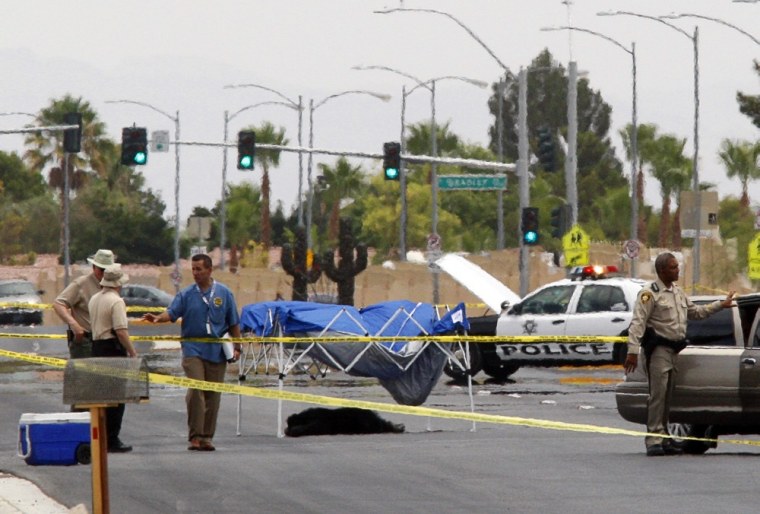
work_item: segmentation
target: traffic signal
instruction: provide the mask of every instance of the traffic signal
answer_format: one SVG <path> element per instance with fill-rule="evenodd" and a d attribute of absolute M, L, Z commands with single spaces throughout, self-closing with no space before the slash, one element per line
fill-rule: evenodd
<path fill-rule="evenodd" d="M 122 131 L 121 156 L 121 163 L 128 166 L 143 165 L 147 164 L 148 150 L 147 132 L 145 128 L 139 127 L 124 127 Z"/>
<path fill-rule="evenodd" d="M 400 180 L 400 155 L 401 147 L 399 142 L 386 142 L 383 146 L 383 160 L 384 176 L 385 180 Z"/>
<path fill-rule="evenodd" d="M 534 245 L 538 243 L 539 235 L 539 209 L 535 207 L 526 207 L 522 209 L 521 225 L 522 241 L 524 245 Z"/>
<path fill-rule="evenodd" d="M 255 144 L 256 144 L 255 132 L 249 130 L 247 131 L 240 131 L 238 134 L 238 155 L 237 168 L 241 170 L 250 170 L 254 169 Z"/>
<path fill-rule="evenodd" d="M 569 229 L 570 215 L 570 206 L 566 204 L 563 204 L 551 210 L 551 219 L 550 223 L 552 227 L 552 236 L 556 238 L 562 238 Z"/>
<path fill-rule="evenodd" d="M 78 128 L 74 129 L 65 129 L 63 143 L 64 151 L 68 153 L 78 153 L 81 149 L 82 117 L 81 113 L 75 112 L 71 112 L 64 115 L 64 125 L 78 125 Z"/>
<path fill-rule="evenodd" d="M 555 151 L 553 137 L 550 129 L 546 127 L 542 127 L 538 129 L 538 157 L 544 170 L 548 172 L 552 172 L 555 171 Z"/>

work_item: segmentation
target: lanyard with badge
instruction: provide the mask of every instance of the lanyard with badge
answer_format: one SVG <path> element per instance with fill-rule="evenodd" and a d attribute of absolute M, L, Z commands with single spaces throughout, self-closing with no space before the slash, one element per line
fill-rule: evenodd
<path fill-rule="evenodd" d="M 200 288 L 196 283 L 196 288 L 207 307 L 206 324 L 207 335 L 212 335 L 211 329 L 211 325 L 210 312 L 211 307 L 208 299 L 200 289 Z M 213 299 L 215 284 L 215 282 L 213 282 L 209 293 L 209 297 Z"/>

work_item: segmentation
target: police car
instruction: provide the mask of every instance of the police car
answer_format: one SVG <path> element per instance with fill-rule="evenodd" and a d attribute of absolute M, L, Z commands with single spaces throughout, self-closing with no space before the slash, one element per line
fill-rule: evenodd
<path fill-rule="evenodd" d="M 600 341 L 566 342 L 551 341 L 552 336 L 625 336 L 632 318 L 632 313 L 638 292 L 647 282 L 643 280 L 616 276 L 617 270 L 615 266 L 583 266 L 573 268 L 567 278 L 542 286 L 521 300 L 508 306 L 500 315 L 482 319 L 470 318 L 471 334 L 505 336 L 536 336 L 550 338 L 537 343 L 506 342 L 471 344 L 469 373 L 473 375 L 480 370 L 497 379 L 505 379 L 523 365 L 552 366 L 565 365 L 621 363 L 625 360 L 626 344 Z M 445 373 L 457 379 L 466 370 L 457 371 L 457 366 L 446 366 Z"/>

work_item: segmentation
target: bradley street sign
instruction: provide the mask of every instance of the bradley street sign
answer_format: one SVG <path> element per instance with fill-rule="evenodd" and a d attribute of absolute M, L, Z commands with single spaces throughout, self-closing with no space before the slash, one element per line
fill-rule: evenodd
<path fill-rule="evenodd" d="M 438 175 L 438 185 L 439 189 L 452 190 L 506 190 L 507 183 L 507 179 L 506 175 Z"/>

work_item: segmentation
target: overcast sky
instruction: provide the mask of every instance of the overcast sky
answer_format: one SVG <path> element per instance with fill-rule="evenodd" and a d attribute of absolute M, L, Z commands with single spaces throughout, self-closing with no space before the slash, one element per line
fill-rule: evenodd
<path fill-rule="evenodd" d="M 467 26 L 515 73 L 547 47 L 564 66 L 572 58 L 612 108 L 613 139 L 619 159 L 625 158 L 617 131 L 631 121 L 631 58 L 625 51 L 600 38 L 583 33 L 541 32 L 540 27 L 572 25 L 604 33 L 629 48 L 635 40 L 638 65 L 638 119 L 687 140 L 687 155 L 692 156 L 694 139 L 693 48 L 690 38 L 656 21 L 629 16 L 600 17 L 598 11 L 619 10 L 654 16 L 677 12 L 717 17 L 760 38 L 760 3 L 740 3 L 724 0 L 577 0 L 569 7 L 560 0 L 225 0 L 123 1 L 101 0 L 4 0 L 0 28 L 0 112 L 36 112 L 67 93 L 85 98 L 99 114 L 112 138 L 119 140 L 122 126 L 133 125 L 174 132 L 174 122 L 153 110 L 130 104 L 109 104 L 105 101 L 123 99 L 147 103 L 172 116 L 179 110 L 182 141 L 223 142 L 223 111 L 233 112 L 258 102 L 283 101 L 277 95 L 258 89 L 223 89 L 228 84 L 255 83 L 278 91 L 295 102 L 302 95 L 305 106 L 345 90 L 369 90 L 393 96 L 388 104 L 366 95 L 348 95 L 332 99 L 314 110 L 314 147 L 348 151 L 381 152 L 383 141 L 399 140 L 401 86 L 415 83 L 389 72 L 351 70 L 356 65 L 389 66 L 424 80 L 445 76 L 459 76 L 494 83 L 502 71 L 500 64 L 462 28 L 444 16 L 428 13 L 376 14 L 372 11 L 392 8 L 433 9 L 450 13 Z M 760 79 L 753 69 L 752 58 L 760 58 L 760 46 L 741 33 L 711 21 L 692 18 L 669 21 L 690 34 L 699 25 L 700 122 L 699 127 L 700 180 L 717 184 L 721 197 L 739 194 L 739 182 L 727 180 L 716 155 L 723 138 L 758 140 L 760 133 L 737 109 L 736 91 L 760 95 Z M 486 104 L 491 91 L 450 79 L 437 84 L 437 119 L 465 140 L 487 146 L 490 118 Z M 221 197 L 222 151 L 219 147 L 181 147 L 180 218 L 184 221 L 196 204 L 211 207 Z M 292 146 L 297 142 L 297 112 L 279 104 L 241 111 L 228 125 L 231 140 L 242 127 L 269 121 L 284 128 Z M 148 165 L 142 168 L 148 184 L 167 204 L 166 217 L 175 215 L 175 161 L 172 153 L 151 153 Z M 283 153 L 279 168 L 272 171 L 272 195 L 289 209 L 297 200 L 298 160 L 295 153 Z M 407 97 L 407 120 L 410 124 L 430 119 L 430 96 L 420 89 Z M 260 181 L 260 172 L 240 172 L 235 167 L 236 151 L 230 150 L 227 182 Z M 2 135 L 0 150 L 22 152 L 22 136 Z M 29 119 L 23 116 L 0 116 L 0 129 L 20 128 Z M 660 204 L 656 181 L 647 180 L 647 202 Z M 379 173 L 379 161 L 359 160 L 367 173 Z M 308 141 L 308 116 L 304 113 L 303 144 Z M 335 157 L 315 156 L 316 162 L 334 163 Z M 759 184 L 751 184 L 750 193 L 756 203 Z"/>

